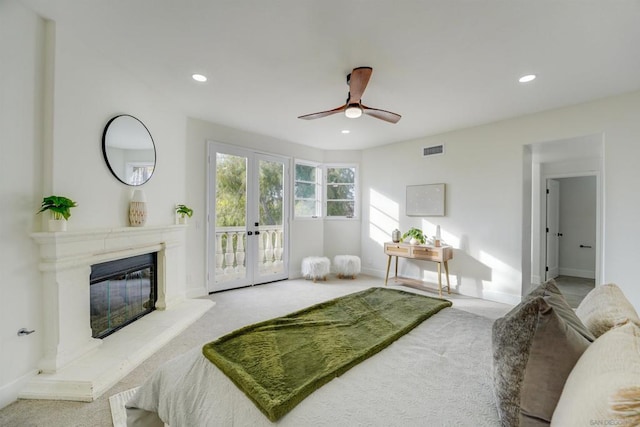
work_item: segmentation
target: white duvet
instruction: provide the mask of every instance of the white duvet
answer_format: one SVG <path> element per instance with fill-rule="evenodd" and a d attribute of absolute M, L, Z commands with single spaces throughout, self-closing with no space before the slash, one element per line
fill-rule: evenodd
<path fill-rule="evenodd" d="M 265 426 L 275 424 L 281 426 L 494 426 L 499 424 L 492 388 L 491 359 L 491 328 L 492 320 L 452 308 L 445 308 L 385 349 L 315 391 L 276 423 L 272 423 L 215 365 L 202 356 L 201 348 L 197 348 L 167 363 L 152 375 L 127 404 L 128 426 L 162 426 L 164 421 L 172 427 L 229 426 Z"/>

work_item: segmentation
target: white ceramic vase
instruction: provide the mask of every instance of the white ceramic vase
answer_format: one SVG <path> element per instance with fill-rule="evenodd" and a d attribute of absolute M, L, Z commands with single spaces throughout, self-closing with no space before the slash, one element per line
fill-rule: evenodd
<path fill-rule="evenodd" d="M 59 232 L 66 231 L 67 229 L 67 220 L 63 219 L 49 219 L 48 224 L 48 228 L 50 232 Z"/>

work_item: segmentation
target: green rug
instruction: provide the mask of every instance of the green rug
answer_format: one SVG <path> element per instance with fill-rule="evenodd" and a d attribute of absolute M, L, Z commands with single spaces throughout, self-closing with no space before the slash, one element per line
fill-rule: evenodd
<path fill-rule="evenodd" d="M 203 346 L 203 354 L 229 377 L 256 405 L 272 421 L 278 420 L 315 390 L 386 347 L 429 317 L 444 308 L 453 304 L 449 301 L 398 290 L 375 287 L 318 304 L 288 315 L 244 327 Z"/>

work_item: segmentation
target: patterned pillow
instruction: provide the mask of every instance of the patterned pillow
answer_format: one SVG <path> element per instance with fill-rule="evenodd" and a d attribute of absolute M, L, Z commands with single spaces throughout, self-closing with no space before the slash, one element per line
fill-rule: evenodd
<path fill-rule="evenodd" d="M 640 326 L 640 318 L 633 306 L 627 299 L 620 288 L 614 284 L 607 284 L 605 285 L 597 286 L 590 292 L 585 297 L 576 310 L 577 315 L 594 336 L 599 337 L 613 327 L 624 323 L 628 320 Z"/>
<path fill-rule="evenodd" d="M 577 361 L 590 344 L 593 338 L 581 323 L 560 292 L 553 292 L 546 289 L 526 296 L 521 303 L 503 317 L 494 322 L 492 335 L 494 387 L 502 426 L 507 427 L 548 425 L 561 394 L 566 380 Z"/>

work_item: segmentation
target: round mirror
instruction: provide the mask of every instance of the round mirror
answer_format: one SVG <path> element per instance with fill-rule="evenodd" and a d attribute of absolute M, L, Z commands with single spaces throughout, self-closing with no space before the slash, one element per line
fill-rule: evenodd
<path fill-rule="evenodd" d="M 150 133 L 144 124 L 136 118 L 130 115 L 118 115 L 110 120 L 105 127 L 102 144 L 104 158 L 112 174 L 120 181 L 127 185 L 138 186 L 147 182 L 153 174 L 156 162 L 156 155 L 154 142 Z"/>

